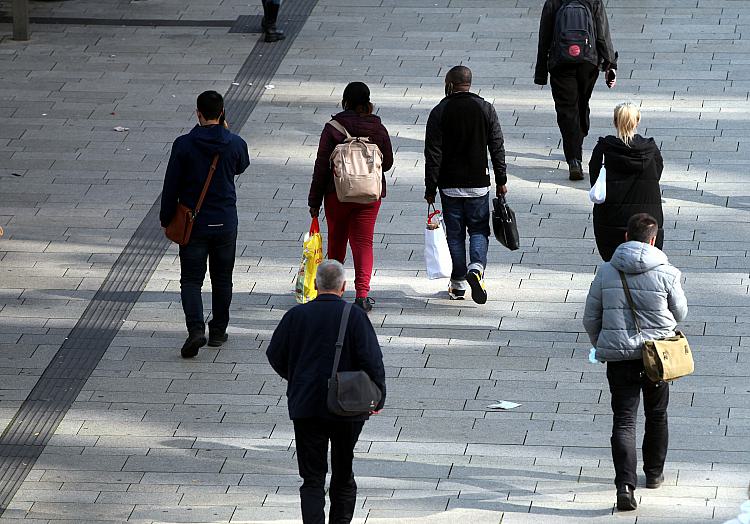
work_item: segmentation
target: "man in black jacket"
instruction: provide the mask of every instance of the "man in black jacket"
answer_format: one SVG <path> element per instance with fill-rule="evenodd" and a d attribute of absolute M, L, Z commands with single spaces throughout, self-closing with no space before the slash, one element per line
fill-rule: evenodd
<path fill-rule="evenodd" d="M 235 257 L 238 222 L 234 176 L 243 173 L 249 164 L 248 148 L 246 142 L 225 127 L 223 97 L 215 91 L 207 91 L 198 96 L 196 113 L 199 123 L 188 134 L 178 137 L 174 142 L 166 172 L 161 199 L 160 220 L 162 227 L 167 227 L 172 219 L 180 202 L 193 210 L 205 185 L 213 158 L 218 155 L 216 169 L 193 227 L 189 243 L 179 248 L 181 297 L 188 333 L 188 337 L 180 351 L 183 358 L 193 358 L 206 343 L 204 318 L 201 292 L 208 260 L 212 287 L 212 319 L 209 323 L 209 346 L 220 347 L 228 338 L 226 332 L 232 295 L 232 275 Z"/>
<path fill-rule="evenodd" d="M 327 383 L 331 375 L 341 318 L 345 303 L 341 298 L 346 286 L 344 268 L 337 260 L 324 260 L 318 268 L 315 282 L 319 293 L 317 299 L 305 304 L 296 306 L 286 313 L 274 332 L 267 351 L 268 360 L 275 371 L 287 381 L 287 400 L 289 415 L 294 425 L 299 473 L 303 480 L 300 490 L 303 524 L 325 524 L 325 479 L 327 471 L 327 455 L 329 439 L 331 443 L 330 523 L 348 523 L 352 520 L 356 502 L 357 486 L 352 472 L 353 450 L 368 415 L 347 417 L 333 415 L 327 411 Z M 351 308 L 338 371 L 365 371 L 382 392 L 382 398 L 375 411 L 382 409 L 386 393 L 384 369 L 381 350 L 374 330 L 366 314 L 361 308 Z"/>
<path fill-rule="evenodd" d="M 493 105 L 471 91 L 472 73 L 467 66 L 455 66 L 449 70 L 445 78 L 445 97 L 430 113 L 426 127 L 425 148 L 425 201 L 434 205 L 436 193 L 440 189 L 446 233 L 453 266 L 448 292 L 450 299 L 464 299 L 467 280 L 475 303 L 484 304 L 488 300 L 484 280 L 490 231 L 489 193 L 491 184 L 488 172 L 487 150 L 490 154 L 498 197 L 506 193 L 506 167 L 503 134 Z M 470 263 L 467 268 L 465 238 L 468 229 Z"/>
<path fill-rule="evenodd" d="M 582 146 L 589 129 L 589 101 L 600 70 L 604 71 L 607 85 L 610 89 L 615 85 L 617 62 L 617 55 L 612 44 L 606 12 L 602 0 L 546 0 L 541 15 L 537 58 L 534 79 L 535 84 L 546 85 L 549 72 L 551 89 L 557 115 L 557 122 L 561 133 L 565 158 L 568 164 L 570 180 L 583 180 L 582 157 Z M 592 26 L 588 31 L 595 33 L 583 43 L 576 43 L 576 35 L 564 34 L 566 21 L 572 19 L 584 28 L 591 22 Z M 579 12 L 571 17 L 566 16 L 575 11 Z M 569 22 L 567 33 L 572 33 Z"/>

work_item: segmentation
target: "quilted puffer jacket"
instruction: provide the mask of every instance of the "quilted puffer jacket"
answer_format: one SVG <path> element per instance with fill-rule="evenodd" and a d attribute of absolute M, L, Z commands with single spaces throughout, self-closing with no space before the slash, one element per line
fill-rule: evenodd
<path fill-rule="evenodd" d="M 596 351 L 596 358 L 601 361 L 633 360 L 642 358 L 642 347 L 644 339 L 652 339 L 673 335 L 678 322 L 685 319 L 688 311 L 687 302 L 680 282 L 681 272 L 669 263 L 667 256 L 657 248 L 642 242 L 628 241 L 617 248 L 611 260 L 601 265 L 593 281 L 586 301 L 583 324 Z M 622 285 L 618 270 L 624 271 L 637 311 L 642 333 L 638 335 Z"/>

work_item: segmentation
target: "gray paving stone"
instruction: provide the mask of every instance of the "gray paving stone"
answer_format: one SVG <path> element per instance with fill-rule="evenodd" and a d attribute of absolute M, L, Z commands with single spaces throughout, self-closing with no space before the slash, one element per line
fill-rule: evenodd
<path fill-rule="evenodd" d="M 671 411 L 673 443 L 667 466 L 668 485 L 657 492 L 643 492 L 636 516 L 613 513 L 608 396 L 603 370 L 585 363 L 587 343 L 578 319 L 597 262 L 584 188 L 566 180 L 549 89 L 531 86 L 539 4 L 420 0 L 320 2 L 242 132 L 250 145 L 253 164 L 237 185 L 241 215 L 232 342 L 220 351 L 203 350 L 196 362 L 182 362 L 176 354 L 182 335 L 176 250 L 171 248 L 112 347 L 23 488 L 33 506 L 15 502 L 6 520 L 77 521 L 299 521 L 292 426 L 286 421 L 284 387 L 266 363 L 262 352 L 280 315 L 294 303 L 290 290 L 299 259 L 299 239 L 307 224 L 304 198 L 320 126 L 335 109 L 345 82 L 359 71 L 396 146 L 396 160 L 376 229 L 373 321 L 383 345 L 390 384 L 387 408 L 365 426 L 355 461 L 361 496 L 354 522 L 613 522 L 664 523 L 723 522 L 746 496 L 746 406 L 748 284 L 745 221 L 750 202 L 742 193 L 747 153 L 743 113 L 749 91 L 742 34 L 745 9 L 712 1 L 688 8 L 678 1 L 608 5 L 616 46 L 622 51 L 617 91 L 595 90 L 588 152 L 598 136 L 610 133 L 611 107 L 624 98 L 642 104 L 644 134 L 655 136 L 664 154 L 666 252 L 683 271 L 691 312 L 686 328 L 696 352 L 697 374 L 674 384 Z M 224 28 L 36 26 L 32 44 L 7 47 L 0 55 L 0 113 L 7 121 L 0 132 L 0 221 L 6 230 L 0 249 L 0 285 L 14 300 L 0 296 L 0 365 L 8 379 L 0 381 L 0 425 L 19 405 L 159 192 L 170 140 L 191 127 L 193 99 L 198 89 L 226 90 L 256 36 L 228 34 Z M 442 74 L 458 61 L 473 67 L 476 87 L 499 110 L 508 149 L 511 199 L 522 231 L 522 249 L 511 254 L 492 243 L 488 273 L 489 305 L 482 308 L 439 298 L 446 284 L 426 281 L 421 260 L 423 137 L 426 115 L 442 95 Z M 227 1 L 210 7 L 194 2 L 137 6 L 82 1 L 31 5 L 39 16 L 231 18 L 261 10 Z M 486 412 L 489 399 L 523 402 L 511 413 Z M 499 34 L 497 25 L 510 18 L 514 28 Z M 79 496 L 81 518 L 66 504 Z M 132 128 L 128 134 L 111 131 L 117 124 Z"/>

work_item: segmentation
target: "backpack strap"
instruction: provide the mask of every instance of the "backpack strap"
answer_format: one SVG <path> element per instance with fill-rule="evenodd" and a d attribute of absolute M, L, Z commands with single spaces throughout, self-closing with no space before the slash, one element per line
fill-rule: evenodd
<path fill-rule="evenodd" d="M 326 123 L 330 125 L 335 129 L 346 136 L 346 139 L 351 139 L 353 138 L 344 126 L 337 121 L 333 119 Z"/>

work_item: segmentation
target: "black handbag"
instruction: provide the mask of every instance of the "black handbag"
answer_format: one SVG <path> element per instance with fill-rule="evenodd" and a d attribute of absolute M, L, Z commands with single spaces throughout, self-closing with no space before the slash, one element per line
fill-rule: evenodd
<path fill-rule="evenodd" d="M 493 198 L 492 222 L 495 238 L 502 244 L 510 250 L 517 250 L 520 246 L 519 234 L 514 211 L 508 205 L 503 195 L 498 198 Z"/>
<path fill-rule="evenodd" d="M 344 307 L 342 314 L 331 378 L 328 380 L 327 407 L 330 413 L 341 416 L 357 416 L 368 414 L 376 409 L 382 397 L 382 392 L 365 371 L 351 371 L 339 372 L 338 368 L 347 326 L 352 304 L 347 302 Z"/>

